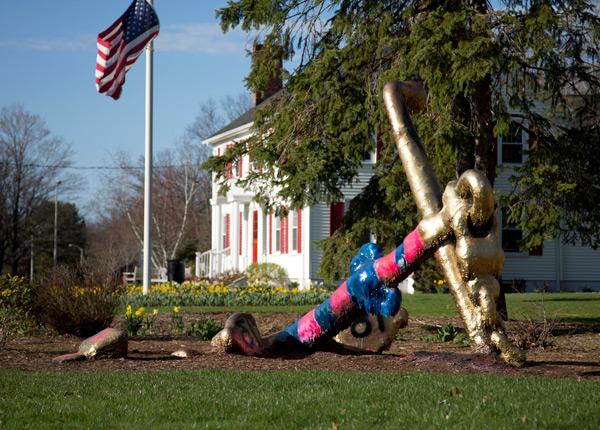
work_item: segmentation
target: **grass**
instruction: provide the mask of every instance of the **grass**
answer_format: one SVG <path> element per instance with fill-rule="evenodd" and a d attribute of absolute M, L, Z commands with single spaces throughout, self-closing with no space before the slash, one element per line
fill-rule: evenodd
<path fill-rule="evenodd" d="M 143 428 L 299 428 L 411 428 L 568 428 L 587 429 L 600 427 L 600 382 L 501 376 L 374 373 L 311 371 L 262 372 L 232 371 L 108 372 L 85 373 L 79 372 L 27 372 L 12 370 L 0 370 L 0 428 L 92 428 L 96 429 Z"/>
<path fill-rule="evenodd" d="M 542 319 L 544 310 L 547 318 L 554 318 L 569 321 L 600 323 L 600 293 L 522 293 L 520 294 L 507 294 L 506 299 L 510 319 Z M 416 294 L 414 295 L 403 295 L 403 306 L 408 310 L 410 315 L 415 317 L 424 316 L 459 317 L 453 298 L 450 294 Z M 225 312 L 274 313 L 280 312 L 301 314 L 307 312 L 315 306 L 307 305 L 288 305 L 286 306 L 231 306 L 225 307 L 203 306 L 186 306 L 181 309 L 186 312 L 206 313 Z M 162 313 L 172 311 L 171 307 L 159 308 Z"/>
<path fill-rule="evenodd" d="M 547 317 L 565 320 L 575 320 L 585 322 L 593 322 L 600 323 L 600 293 L 522 293 L 520 294 L 506 294 L 506 300 L 510 319 L 523 319 L 529 317 L 536 319 L 542 317 L 544 310 Z M 403 306 L 407 308 L 411 316 L 459 316 L 454 300 L 450 294 L 416 294 L 403 296 Z"/>

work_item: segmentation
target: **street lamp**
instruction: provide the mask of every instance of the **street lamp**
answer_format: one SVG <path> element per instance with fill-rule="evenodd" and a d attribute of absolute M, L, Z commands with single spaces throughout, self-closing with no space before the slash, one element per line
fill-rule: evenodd
<path fill-rule="evenodd" d="M 58 188 L 62 181 L 57 181 L 55 188 L 55 197 L 54 201 L 55 205 L 54 216 L 54 235 L 53 258 L 53 269 L 56 269 L 57 259 L 57 236 L 58 214 Z"/>
<path fill-rule="evenodd" d="M 80 265 L 83 265 L 84 259 L 84 252 L 83 248 L 77 245 L 70 243 L 69 242 L 68 247 L 76 248 L 79 249 L 80 255 Z"/>

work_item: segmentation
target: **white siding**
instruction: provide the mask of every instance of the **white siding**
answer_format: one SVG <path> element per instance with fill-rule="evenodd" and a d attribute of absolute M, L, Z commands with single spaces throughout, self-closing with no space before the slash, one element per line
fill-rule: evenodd
<path fill-rule="evenodd" d="M 319 267 L 322 256 L 322 250 L 317 246 L 315 242 L 327 237 L 329 237 L 330 221 L 330 211 L 328 205 L 320 204 L 310 207 L 310 269 L 309 274 L 311 279 L 316 279 L 318 276 Z"/>
<path fill-rule="evenodd" d="M 545 241 L 543 245 L 543 252 L 541 256 L 531 256 L 526 252 L 521 253 L 505 252 L 505 264 L 502 276 L 503 280 L 520 280 L 546 282 L 553 285 L 558 277 L 558 266 L 556 241 Z"/>
<path fill-rule="evenodd" d="M 600 290 L 600 250 L 594 250 L 588 247 L 584 247 L 579 245 L 563 245 L 561 250 L 563 258 L 563 279 L 562 286 L 568 288 L 575 288 L 594 287 Z"/>

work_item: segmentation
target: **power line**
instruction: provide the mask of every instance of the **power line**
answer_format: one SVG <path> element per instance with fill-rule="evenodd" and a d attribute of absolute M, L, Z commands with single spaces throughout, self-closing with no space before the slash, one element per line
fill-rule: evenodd
<path fill-rule="evenodd" d="M 61 169 L 84 170 L 135 170 L 144 169 L 144 166 L 83 166 L 61 165 L 28 164 L 23 164 L 23 167 L 45 168 L 52 169 Z M 163 165 L 153 166 L 154 169 L 181 168 L 191 165 L 189 164 L 182 164 L 180 165 Z M 0 162 L 0 164 L 9 164 L 9 162 Z M 16 164 L 11 162 L 10 164 Z"/>

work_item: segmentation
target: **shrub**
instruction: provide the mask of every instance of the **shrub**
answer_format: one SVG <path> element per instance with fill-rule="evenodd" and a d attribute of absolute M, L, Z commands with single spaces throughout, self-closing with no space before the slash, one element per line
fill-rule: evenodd
<path fill-rule="evenodd" d="M 439 286 L 436 282 L 444 278 L 443 277 L 434 259 L 429 259 L 423 263 L 419 269 L 414 274 L 414 279 L 415 281 L 414 288 L 425 293 L 439 293 Z"/>
<path fill-rule="evenodd" d="M 459 332 L 453 325 L 452 323 L 448 323 L 448 324 L 438 329 L 437 334 L 438 340 L 442 342 L 448 342 L 452 341 L 458 336 Z"/>
<path fill-rule="evenodd" d="M 39 319 L 47 325 L 62 334 L 71 334 L 82 337 L 86 337 L 96 333 L 111 324 L 119 297 L 120 287 L 116 278 L 100 268 L 87 266 L 76 269 L 61 267 L 44 277 L 36 290 L 35 305 L 35 311 Z"/>
<path fill-rule="evenodd" d="M 261 286 L 268 286 L 272 287 L 277 286 L 287 285 L 289 281 L 285 269 L 274 263 L 254 263 L 248 267 L 245 272 L 248 279 L 248 285 L 256 287 Z"/>
<path fill-rule="evenodd" d="M 33 288 L 23 277 L 6 274 L 4 275 L 0 275 L 0 306 L 7 308 L 18 309 L 27 314 L 30 314 L 32 310 L 33 300 Z"/>
<path fill-rule="evenodd" d="M 553 331 L 556 325 L 556 320 L 546 318 L 544 314 L 544 318 L 540 321 L 533 320 L 532 318 L 528 317 L 524 320 L 514 322 L 510 334 L 511 339 L 516 346 L 524 350 L 532 349 L 537 347 L 546 348 L 553 346 L 554 342 L 553 337 Z"/>
<path fill-rule="evenodd" d="M 0 275 L 0 347 L 2 347 L 10 338 L 27 333 L 34 329 L 37 325 L 32 313 L 33 303 L 33 289 L 29 283 L 23 277 L 7 275 Z"/>
<path fill-rule="evenodd" d="M 185 334 L 188 336 L 192 336 L 197 337 L 202 340 L 211 340 L 217 333 L 223 329 L 223 326 L 217 323 L 214 319 L 210 318 L 202 318 L 197 320 L 189 320 L 185 327 Z"/>

